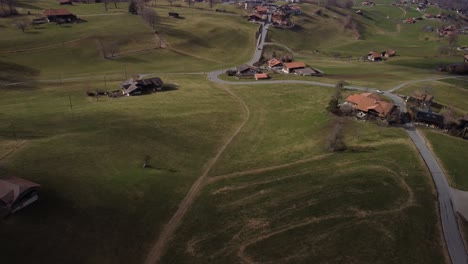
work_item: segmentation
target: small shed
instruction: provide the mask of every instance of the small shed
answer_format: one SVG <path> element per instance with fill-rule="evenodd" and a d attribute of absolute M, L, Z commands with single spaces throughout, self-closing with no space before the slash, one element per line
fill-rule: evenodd
<path fill-rule="evenodd" d="M 268 74 L 264 73 L 257 73 L 259 74 L 255 74 L 254 76 L 256 80 L 262 80 L 269 79 L 269 78 Z"/>

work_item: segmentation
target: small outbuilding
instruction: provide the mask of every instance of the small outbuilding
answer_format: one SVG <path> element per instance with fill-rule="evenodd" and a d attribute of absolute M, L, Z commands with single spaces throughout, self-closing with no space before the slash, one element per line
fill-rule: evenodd
<path fill-rule="evenodd" d="M 40 185 L 20 178 L 14 177 L 6 177 L 0 179 L 0 209 L 9 213 L 13 213 L 38 200 L 38 196 L 37 192 Z"/>
<path fill-rule="evenodd" d="M 264 80 L 269 79 L 269 75 L 265 73 L 257 73 L 259 74 L 255 74 L 254 76 L 256 80 Z"/>

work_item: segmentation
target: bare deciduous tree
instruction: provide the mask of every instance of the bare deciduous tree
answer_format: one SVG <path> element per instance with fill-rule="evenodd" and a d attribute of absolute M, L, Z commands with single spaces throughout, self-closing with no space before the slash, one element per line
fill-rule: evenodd
<path fill-rule="evenodd" d="M 444 118 L 444 123 L 446 126 L 457 122 L 455 112 L 452 106 L 447 106 L 442 113 L 442 114 Z"/>
<path fill-rule="evenodd" d="M 178 0 L 166 0 L 171 6 Z"/>
<path fill-rule="evenodd" d="M 16 19 L 14 22 L 15 27 L 22 31 L 24 33 L 27 28 L 28 28 L 31 23 L 28 19 L 24 18 L 19 18 L 21 19 Z"/>
<path fill-rule="evenodd" d="M 136 4 L 138 12 L 138 14 L 142 14 L 144 9 L 145 9 L 145 0 L 136 0 Z"/>
<path fill-rule="evenodd" d="M 105 11 L 108 11 L 108 4 L 109 4 L 111 0 L 103 0 L 103 3 Z"/>
<path fill-rule="evenodd" d="M 213 9 L 214 3 L 215 5 L 215 0 L 208 0 L 209 5 L 210 9 Z"/>
<path fill-rule="evenodd" d="M 154 29 L 156 28 L 157 21 L 157 17 L 156 13 L 153 8 L 144 8 L 141 14 L 141 15 L 143 19 L 148 25 Z"/>
<path fill-rule="evenodd" d="M 2 11 L 0 14 L 0 15 L 5 16 L 17 15 L 18 13 L 15 7 L 17 4 L 17 0 L 0 0 L 0 11 Z"/>
<path fill-rule="evenodd" d="M 327 145 L 328 149 L 335 152 L 336 151 L 343 151 L 347 149 L 347 147 L 344 141 L 344 134 L 343 130 L 344 118 L 340 117 L 338 117 L 333 120 L 330 124 L 330 132 L 329 136 L 327 140 Z"/>
<path fill-rule="evenodd" d="M 136 1 L 134 0 L 129 0 L 128 12 L 132 14 L 138 14 L 138 10 Z"/>
<path fill-rule="evenodd" d="M 104 41 L 98 40 L 102 55 L 105 58 L 112 58 L 116 56 L 120 49 L 120 45 L 119 45 L 118 41 L 113 40 L 109 41 Z"/>

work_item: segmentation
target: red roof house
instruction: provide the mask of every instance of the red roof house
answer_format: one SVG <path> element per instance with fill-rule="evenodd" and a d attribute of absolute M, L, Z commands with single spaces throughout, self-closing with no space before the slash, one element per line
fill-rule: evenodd
<path fill-rule="evenodd" d="M 275 58 L 272 58 L 272 59 L 268 61 L 268 67 L 272 68 L 281 67 L 283 66 L 283 63 L 279 60 Z"/>
<path fill-rule="evenodd" d="M 291 62 L 289 63 L 284 63 L 283 66 L 283 72 L 288 73 L 290 73 L 296 69 L 306 68 L 306 64 L 303 62 Z"/>
<path fill-rule="evenodd" d="M 75 22 L 77 18 L 73 13 L 66 9 L 47 9 L 43 11 L 44 16 L 48 19 L 49 22 Z"/>
<path fill-rule="evenodd" d="M 265 6 L 258 6 L 255 8 L 257 13 L 262 14 L 266 14 L 268 12 L 268 8 Z"/>
<path fill-rule="evenodd" d="M 371 93 L 363 93 L 361 94 L 353 94 L 347 97 L 346 102 L 352 105 L 356 109 L 363 112 L 377 115 L 384 118 L 393 110 L 395 106 L 393 103 L 389 103 L 381 100 L 381 99 L 377 94 Z"/>

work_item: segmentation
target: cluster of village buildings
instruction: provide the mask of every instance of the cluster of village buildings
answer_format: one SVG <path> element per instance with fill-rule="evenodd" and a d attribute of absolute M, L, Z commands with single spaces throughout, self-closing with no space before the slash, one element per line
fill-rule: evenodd
<path fill-rule="evenodd" d="M 231 76 L 235 76 L 241 78 L 254 78 L 257 80 L 269 79 L 271 77 L 265 71 L 288 74 L 292 74 L 300 76 L 322 76 L 323 72 L 317 69 L 312 68 L 307 66 L 304 62 L 298 61 L 286 61 L 280 60 L 276 58 L 271 58 L 267 63 L 266 67 L 262 67 L 264 68 L 248 65 L 242 65 L 237 67 L 235 71 L 229 70 L 226 73 Z"/>
<path fill-rule="evenodd" d="M 286 28 L 290 28 L 294 26 L 290 19 L 290 17 L 294 15 L 298 15 L 302 14 L 301 8 L 297 5 L 285 4 L 281 6 L 277 6 L 276 4 L 268 3 L 261 3 L 263 4 L 253 6 L 253 12 L 246 17 L 251 21 L 258 22 L 265 22 L 268 20 L 268 16 L 271 16 L 271 20 L 272 24 L 276 27 Z"/>

